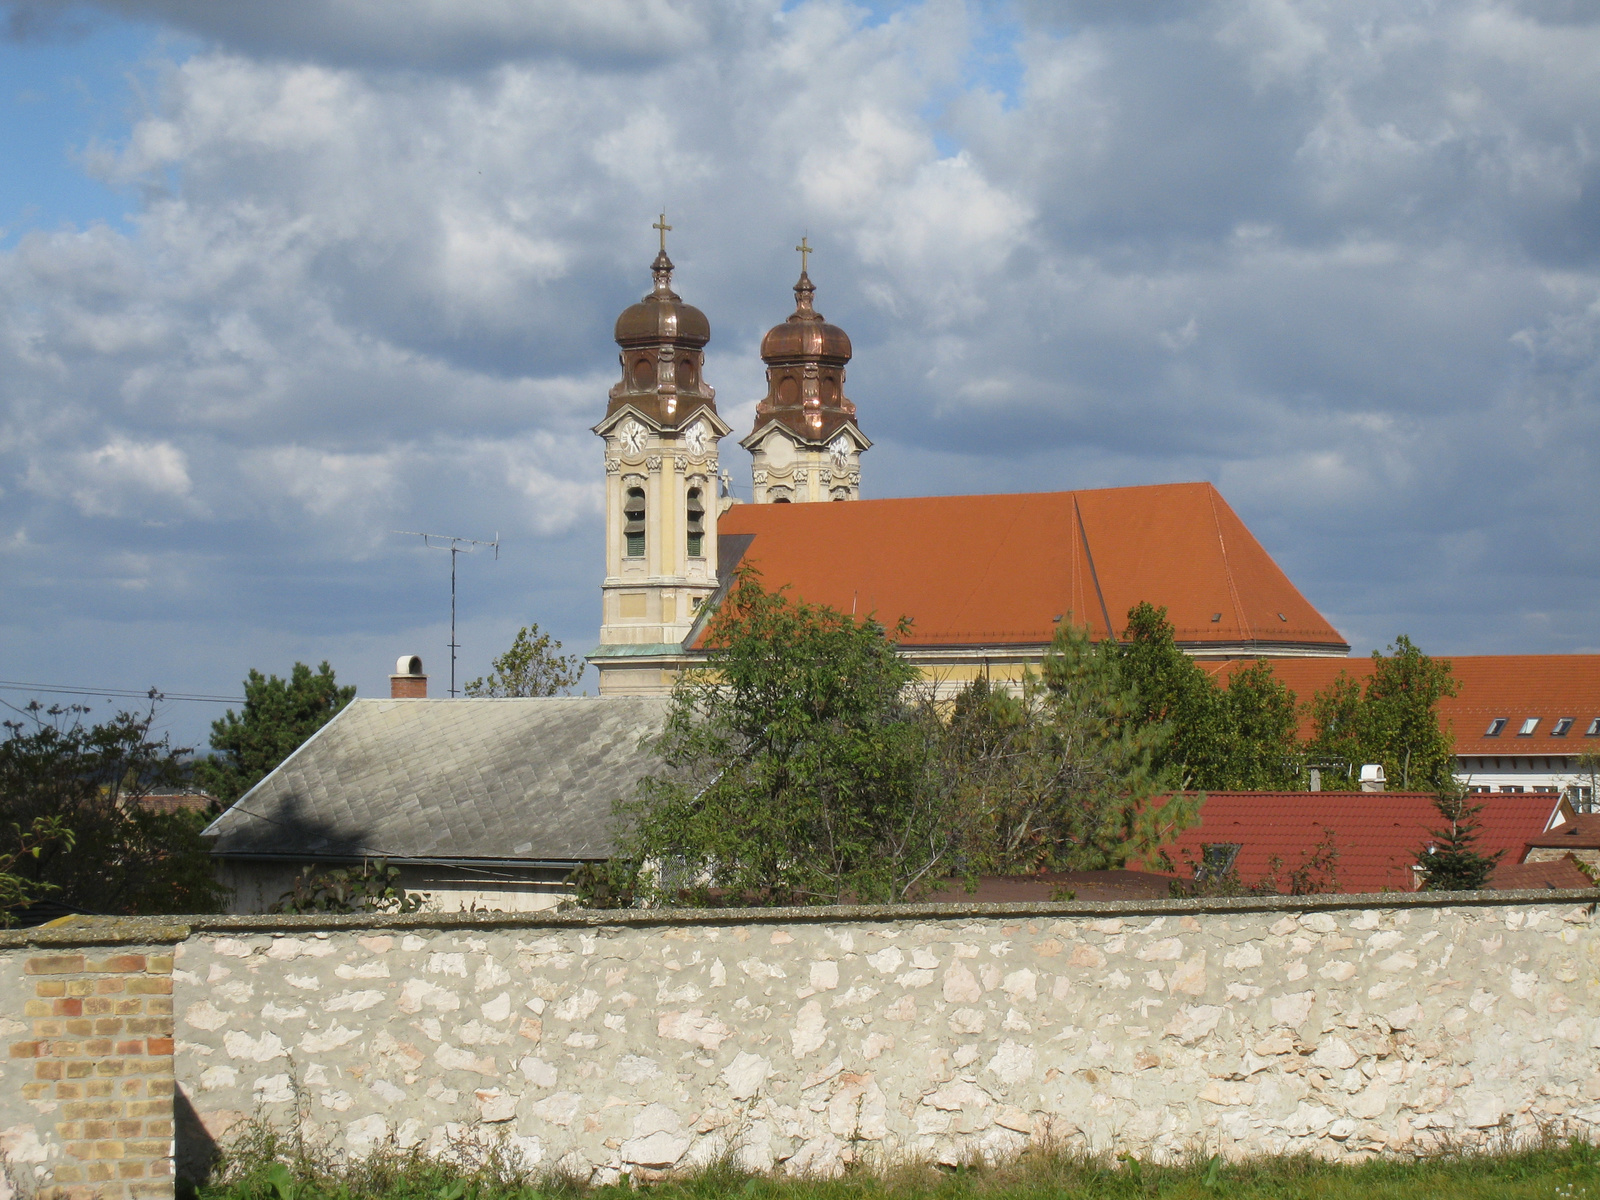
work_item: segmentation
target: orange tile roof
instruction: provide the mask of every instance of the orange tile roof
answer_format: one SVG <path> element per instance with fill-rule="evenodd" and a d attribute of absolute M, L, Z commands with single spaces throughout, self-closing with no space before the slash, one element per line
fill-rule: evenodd
<path fill-rule="evenodd" d="M 1496 655 L 1448 657 L 1460 692 L 1440 702 L 1439 713 L 1455 735 L 1457 754 L 1511 756 L 1600 754 L 1600 733 L 1587 737 L 1587 732 L 1600 716 L 1600 655 Z M 1369 657 L 1345 659 L 1274 659 L 1273 673 L 1304 702 L 1328 687 L 1341 672 L 1363 682 L 1371 675 L 1372 661 Z M 1250 661 L 1237 660 L 1203 665 L 1223 681 Z M 1536 716 L 1540 721 L 1531 736 L 1518 736 L 1523 721 Z M 1497 737 L 1484 736 L 1492 721 L 1504 717 L 1507 723 Z M 1573 718 L 1564 736 L 1553 736 L 1559 718 Z M 1301 736 L 1310 736 L 1309 720 L 1302 723 Z"/>
<path fill-rule="evenodd" d="M 758 567 L 768 588 L 788 585 L 799 598 L 893 623 L 904 614 L 914 621 L 909 646 L 989 646 L 1041 644 L 1053 638 L 1056 617 L 1069 614 L 1098 638 L 1124 629 L 1127 611 L 1142 600 L 1167 607 L 1179 641 L 1193 645 L 1245 643 L 1269 654 L 1280 645 L 1342 652 L 1349 649 L 1337 631 L 1298 591 L 1211 484 L 1190 483 L 1052 493 L 963 496 L 779 505 L 736 505 L 719 519 L 719 537 L 754 536 L 742 560 Z"/>
<path fill-rule="evenodd" d="M 1186 863 L 1200 861 L 1204 843 L 1238 844 L 1241 848 L 1234 863 L 1241 881 L 1251 886 L 1266 876 L 1273 858 L 1281 859 L 1280 881 L 1313 853 L 1329 832 L 1340 855 L 1334 865 L 1339 893 L 1414 890 L 1412 867 L 1433 832 L 1445 825 L 1429 792 L 1217 792 L 1208 793 L 1201 807 L 1201 823 L 1181 833 L 1168 853 L 1183 876 L 1193 875 Z M 1502 861 L 1520 860 L 1527 843 L 1540 835 L 1556 807 L 1557 797 L 1547 794 L 1498 794 L 1487 798 L 1474 849 L 1486 855 L 1504 850 Z"/>
<path fill-rule="evenodd" d="M 1600 848 L 1600 814 L 1577 814 L 1550 831 L 1539 834 L 1529 840 L 1529 847 L 1591 850 Z"/>

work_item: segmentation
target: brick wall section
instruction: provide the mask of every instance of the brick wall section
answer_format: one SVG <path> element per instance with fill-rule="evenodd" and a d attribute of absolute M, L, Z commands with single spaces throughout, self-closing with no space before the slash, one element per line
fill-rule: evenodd
<path fill-rule="evenodd" d="M 173 955 L 170 947 L 35 948 L 16 955 L 0 1015 L 0 1029 L 6 1030 L 6 1059 L 0 1087 L 9 1096 L 0 1102 L 0 1143 L 10 1177 L 0 1190 L 22 1191 L 41 1200 L 155 1200 L 172 1197 L 174 1061 L 172 975 Z M 19 1106 L 31 1118 L 30 1129 L 17 1120 Z"/>

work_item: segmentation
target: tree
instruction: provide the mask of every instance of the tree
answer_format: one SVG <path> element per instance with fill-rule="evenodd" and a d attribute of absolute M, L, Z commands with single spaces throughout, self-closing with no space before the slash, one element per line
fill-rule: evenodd
<path fill-rule="evenodd" d="M 1327 690 L 1314 695 L 1310 707 L 1316 731 L 1308 749 L 1312 759 L 1347 764 L 1349 771 L 1325 776 L 1325 787 L 1352 789 L 1358 786 L 1356 768 L 1366 763 L 1382 763 L 1388 783 L 1402 790 L 1427 790 L 1445 794 L 1454 791 L 1455 754 L 1452 739 L 1438 719 L 1437 702 L 1458 692 L 1449 663 L 1430 658 L 1402 634 L 1385 654 L 1373 651 L 1373 671 L 1364 687 L 1342 673 Z"/>
<path fill-rule="evenodd" d="M 1295 697 L 1273 674 L 1270 665 L 1263 660 L 1235 674 L 1223 690 L 1178 645 L 1165 608 L 1142 602 L 1131 609 L 1118 654 L 1124 676 L 1136 694 L 1137 721 L 1147 725 L 1167 724 L 1171 733 L 1156 765 L 1173 770 L 1179 788 L 1284 790 L 1298 786 L 1300 765 Z"/>
<path fill-rule="evenodd" d="M 1433 840 L 1417 858 L 1424 868 L 1422 890 L 1449 891 L 1479 890 L 1487 883 L 1504 850 L 1486 857 L 1473 849 L 1478 837 L 1478 817 L 1485 805 L 1469 805 L 1464 796 L 1453 789 L 1442 793 L 1434 803 L 1441 816 L 1449 822 L 1448 828 L 1434 831 L 1430 835 Z"/>
<path fill-rule="evenodd" d="M 1298 739 L 1296 695 L 1276 678 L 1269 661 L 1261 660 L 1233 674 L 1221 695 L 1226 736 L 1222 755 L 1223 769 L 1217 782 L 1209 783 L 1210 787 L 1249 790 L 1293 790 L 1299 788 L 1302 752 Z"/>
<path fill-rule="evenodd" d="M 557 653 L 562 647 L 562 643 L 541 632 L 536 624 L 520 629 L 508 651 L 491 660 L 491 673 L 467 683 L 464 689 L 466 695 L 474 697 L 539 697 L 560 695 L 575 686 L 583 674 L 585 663 L 580 655 L 562 656 Z"/>
<path fill-rule="evenodd" d="M 1178 768 L 1171 764 L 1172 725 L 1139 716 L 1144 697 L 1124 672 L 1125 657 L 1115 644 L 1091 642 L 1088 633 L 1069 621 L 1062 623 L 1040 669 L 1044 692 L 1037 699 L 1043 739 L 1035 751 L 1050 768 L 1055 791 L 1056 865 L 1066 869 L 1120 868 L 1129 857 L 1150 858 L 1175 834 L 1195 823 L 1203 798 L 1178 792 Z"/>
<path fill-rule="evenodd" d="M 315 673 L 304 663 L 296 662 L 287 680 L 252 669 L 244 683 L 245 701 L 242 716 L 231 710 L 212 724 L 211 745 L 213 756 L 196 764 L 195 781 L 225 806 L 234 802 L 279 765 L 354 698 L 356 687 L 337 685 L 332 667 L 324 660 Z"/>
<path fill-rule="evenodd" d="M 22 879 L 23 901 L 47 890 L 69 904 L 99 913 L 214 912 L 226 894 L 214 878 L 209 852 L 200 837 L 206 818 L 192 811 L 154 812 L 141 803 L 154 789 L 187 785 L 186 748 L 173 747 L 166 736 L 154 737 L 155 700 L 144 714 L 120 713 L 98 726 L 83 723 L 89 709 L 80 705 L 45 709 L 35 701 L 20 711 L 23 719 L 5 722 L 6 736 L 0 744 L 0 829 L 12 829 L 22 844 L 3 871 Z"/>
<path fill-rule="evenodd" d="M 16 873 L 15 868 L 27 859 L 38 859 L 47 848 L 57 844 L 70 851 L 74 841 L 72 831 L 57 817 L 36 816 L 26 829 L 18 822 L 12 822 L 7 847 L 0 850 L 0 927 L 14 924 L 16 912 L 27 907 L 48 892 L 58 890 L 56 885 Z"/>
<path fill-rule="evenodd" d="M 1174 630 L 1167 618 L 1167 609 L 1142 601 L 1129 611 L 1122 642 L 1116 650 L 1123 677 L 1135 695 L 1136 721 L 1147 726 L 1166 725 L 1169 730 L 1159 765 L 1173 768 L 1177 787 L 1223 788 L 1228 786 L 1228 711 L 1215 684 L 1176 643 Z"/>
<path fill-rule="evenodd" d="M 706 667 L 680 676 L 659 748 L 666 770 L 642 781 L 639 797 L 618 805 L 620 856 L 636 868 L 636 894 L 654 903 L 704 902 L 714 894 L 736 903 L 772 904 L 902 900 L 937 873 L 949 873 L 957 841 L 941 791 L 927 786 L 933 711 L 907 694 L 917 672 L 897 651 L 895 636 L 879 624 L 764 590 L 755 570 L 742 570 L 708 626 Z"/>

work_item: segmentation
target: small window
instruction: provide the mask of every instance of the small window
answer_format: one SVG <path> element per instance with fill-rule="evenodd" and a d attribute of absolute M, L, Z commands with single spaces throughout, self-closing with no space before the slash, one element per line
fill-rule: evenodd
<path fill-rule="evenodd" d="M 1467 788 L 1469 793 L 1478 794 L 1491 793 L 1493 789 L 1489 786 L 1483 785 L 1474 785 Z"/>
<path fill-rule="evenodd" d="M 1233 868 L 1242 844 L 1222 843 L 1202 845 L 1202 861 L 1196 866 L 1195 875 L 1197 880 L 1215 879 L 1227 875 Z"/>
<path fill-rule="evenodd" d="M 637 487 L 629 487 L 626 493 L 624 505 L 624 531 L 626 547 L 626 556 L 630 558 L 642 558 L 645 554 L 645 516 L 646 510 L 644 489 Z"/>
<path fill-rule="evenodd" d="M 1562 717 L 1557 720 L 1551 731 L 1550 736 L 1555 737 L 1565 737 L 1573 724 L 1575 719 L 1569 717 Z"/>
<path fill-rule="evenodd" d="M 1591 721 L 1586 730 L 1585 736 L 1590 737 L 1600 736 L 1600 717 L 1596 717 Z"/>
<path fill-rule="evenodd" d="M 1521 794 L 1525 792 L 1523 786 L 1504 785 L 1500 788 L 1500 792 L 1504 794 Z"/>
<path fill-rule="evenodd" d="M 687 496 L 687 554 L 692 558 L 703 557 L 705 512 L 701 489 L 697 487 L 689 489 Z"/>
<path fill-rule="evenodd" d="M 1518 732 L 1519 737 L 1531 736 L 1535 731 L 1541 719 L 1533 716 L 1524 720 L 1521 725 Z"/>
<path fill-rule="evenodd" d="M 1499 737 L 1507 722 L 1507 718 L 1495 718 L 1491 722 L 1485 733 L 1485 737 Z"/>

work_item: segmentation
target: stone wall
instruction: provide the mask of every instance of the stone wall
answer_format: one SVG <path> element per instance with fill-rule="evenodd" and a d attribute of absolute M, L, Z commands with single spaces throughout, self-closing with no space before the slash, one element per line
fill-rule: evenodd
<path fill-rule="evenodd" d="M 389 1143 L 443 1152 L 462 1137 L 501 1138 L 531 1166 L 605 1179 L 693 1165 L 731 1150 L 748 1167 L 825 1172 L 864 1157 L 909 1153 L 948 1162 L 1015 1153 L 1033 1139 L 1147 1155 L 1298 1150 L 1346 1160 L 1559 1125 L 1600 1138 L 1600 935 L 1594 893 L 1486 893 L 1470 897 L 1404 896 L 715 913 L 373 918 L 197 918 L 174 952 L 178 1098 L 197 1114 L 194 1137 L 217 1139 L 254 1111 L 356 1155 Z M 28 1136 L 6 1128 L 12 1146 L 34 1137 L 59 1182 L 69 1157 L 50 1098 L 39 1096 Z M 9 958 L 0 979 L 8 1017 L 25 990 Z M 7 1125 L 22 1108 L 4 1100 Z"/>

